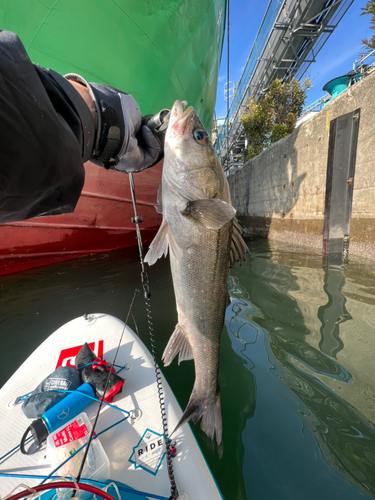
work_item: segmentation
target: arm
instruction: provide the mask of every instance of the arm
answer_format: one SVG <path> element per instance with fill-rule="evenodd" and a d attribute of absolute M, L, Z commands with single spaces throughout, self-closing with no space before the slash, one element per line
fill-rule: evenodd
<path fill-rule="evenodd" d="M 89 84 L 77 75 L 69 75 L 65 78 L 53 71 L 36 66 L 31 63 L 21 42 L 15 34 L 0 30 L 0 223 L 18 221 L 32 217 L 65 213 L 73 211 L 80 195 L 84 181 L 83 163 L 88 160 L 105 167 L 127 172 L 140 171 L 157 163 L 163 157 L 163 134 L 153 134 L 145 124 L 137 104 L 131 96 L 105 85 Z"/>
<path fill-rule="evenodd" d="M 95 105 L 93 100 L 88 89 L 83 85 L 77 82 L 73 81 L 70 82 L 70 83 L 80 95 L 85 102 L 89 109 L 93 117 L 94 123 L 95 123 L 95 127 L 97 127 L 97 115 Z"/>

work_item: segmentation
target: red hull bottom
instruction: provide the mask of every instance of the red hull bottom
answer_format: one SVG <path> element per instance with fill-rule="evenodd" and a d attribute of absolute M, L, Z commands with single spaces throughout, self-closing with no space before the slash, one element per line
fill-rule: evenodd
<path fill-rule="evenodd" d="M 103 232 L 100 236 L 105 242 L 108 247 L 95 248 L 97 236 L 95 234 L 91 250 L 81 250 L 70 253 L 68 252 L 56 252 L 55 254 L 51 252 L 36 254 L 30 256 L 26 254 L 15 257 L 0 258 L 0 276 L 4 276 L 10 274 L 63 261 L 74 259 L 87 255 L 98 253 L 106 253 L 117 249 L 121 249 L 137 245 L 135 225 L 133 231 L 129 231 L 121 235 L 117 235 L 115 239 L 108 233 Z M 142 240 L 146 250 L 148 245 L 152 240 L 156 234 L 158 227 L 153 230 L 141 230 Z"/>
<path fill-rule="evenodd" d="M 130 221 L 134 214 L 130 191 L 128 175 L 106 170 L 89 163 L 84 166 L 86 170 L 86 180 L 81 196 L 73 213 L 58 216 L 37 218 L 15 223 L 0 225 L 0 276 L 94 253 L 100 253 L 137 245 L 135 225 Z M 154 208 L 161 176 L 162 165 L 158 165 L 150 169 L 134 175 L 138 214 L 144 219 L 141 225 L 143 243 L 151 242 L 161 222 L 161 217 Z"/>

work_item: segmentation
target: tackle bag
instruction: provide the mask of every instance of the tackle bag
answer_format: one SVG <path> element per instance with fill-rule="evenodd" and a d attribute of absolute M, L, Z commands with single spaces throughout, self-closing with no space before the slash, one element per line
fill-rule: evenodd
<path fill-rule="evenodd" d="M 74 367 L 66 367 L 60 366 L 43 380 L 32 393 L 24 402 L 22 406 L 22 409 L 26 417 L 32 419 L 41 417 L 44 413 L 55 405 L 68 395 L 70 393 L 54 392 L 57 391 L 75 391 L 82 383 L 80 375 Z"/>
<path fill-rule="evenodd" d="M 87 343 L 85 343 L 76 356 L 75 361 L 76 367 L 80 372 L 83 382 L 89 383 L 95 391 L 97 399 L 101 399 L 105 390 L 104 402 L 111 403 L 115 394 L 120 393 L 125 380 L 116 374 L 115 370 L 103 359 L 97 356 L 91 349 Z M 107 389 L 105 389 L 109 373 L 110 373 Z"/>

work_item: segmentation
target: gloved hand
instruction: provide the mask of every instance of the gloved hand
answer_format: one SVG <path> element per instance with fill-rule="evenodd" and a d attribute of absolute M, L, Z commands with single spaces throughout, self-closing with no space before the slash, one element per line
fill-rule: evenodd
<path fill-rule="evenodd" d="M 95 143 L 90 161 L 98 165 L 128 173 L 141 171 L 154 165 L 162 159 L 164 154 L 164 144 L 165 134 L 169 117 L 168 110 L 163 110 L 154 117 L 150 115 L 142 117 L 139 107 L 132 96 L 112 87 L 95 83 L 89 83 L 80 76 L 75 74 L 69 74 L 64 77 L 70 81 L 75 81 L 87 87 L 94 102 L 97 113 L 97 131 Z"/>

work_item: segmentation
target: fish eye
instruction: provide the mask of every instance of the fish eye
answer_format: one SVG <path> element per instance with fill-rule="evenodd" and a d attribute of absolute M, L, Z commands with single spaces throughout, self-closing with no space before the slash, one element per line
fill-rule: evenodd
<path fill-rule="evenodd" d="M 207 142 L 206 139 L 208 136 L 207 132 L 203 129 L 197 129 L 195 130 L 194 130 L 193 134 L 195 141 L 201 144 L 203 144 Z"/>

